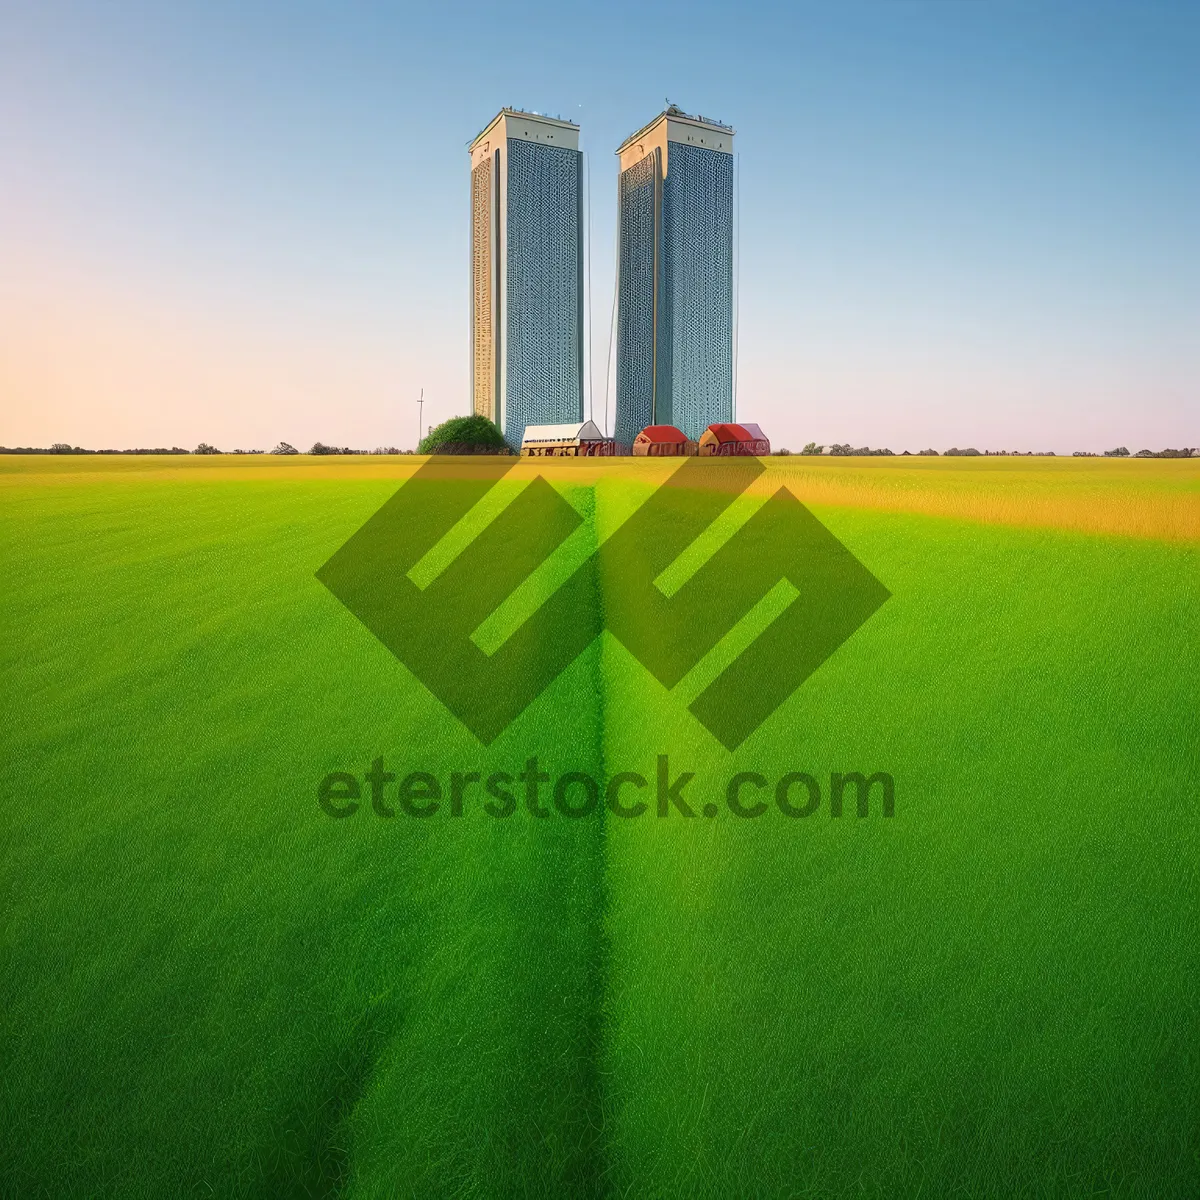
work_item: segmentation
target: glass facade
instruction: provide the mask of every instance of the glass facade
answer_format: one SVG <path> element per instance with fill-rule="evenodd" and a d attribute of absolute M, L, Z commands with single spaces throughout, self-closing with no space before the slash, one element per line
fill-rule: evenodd
<path fill-rule="evenodd" d="M 495 273 L 495 263 L 492 241 L 492 227 L 494 204 L 493 164 L 490 155 L 472 169 L 472 336 L 473 346 L 472 369 L 474 411 L 495 421 L 496 389 L 496 363 L 492 301 Z"/>
<path fill-rule="evenodd" d="M 690 440 L 697 440 L 709 424 L 732 421 L 733 155 L 681 143 L 669 145 L 667 174 L 662 187 L 662 282 L 663 302 L 659 326 L 659 356 L 667 365 L 670 398 L 669 417 L 663 422 L 677 426 Z"/>
<path fill-rule="evenodd" d="M 648 423 L 676 425 L 691 440 L 697 440 L 709 424 L 732 421 L 733 367 L 733 158 L 729 153 L 672 141 L 668 144 L 666 177 L 657 150 L 628 167 L 620 176 L 619 196 L 620 218 L 616 439 L 627 446 Z"/>
<path fill-rule="evenodd" d="M 617 345 L 617 399 L 614 438 L 620 445 L 631 446 L 636 435 L 654 420 L 654 366 L 653 343 L 655 308 L 654 298 L 657 167 L 655 154 L 651 153 L 620 174 L 619 182 L 620 246 Z"/>
<path fill-rule="evenodd" d="M 503 431 L 509 446 L 519 451 L 526 424 L 580 423 L 583 418 L 582 156 L 578 150 L 512 138 L 507 139 L 506 276 L 503 350 L 505 366 Z"/>

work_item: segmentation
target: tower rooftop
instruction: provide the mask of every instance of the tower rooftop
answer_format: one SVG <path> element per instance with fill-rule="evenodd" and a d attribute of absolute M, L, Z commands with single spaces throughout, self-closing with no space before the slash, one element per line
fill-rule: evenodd
<path fill-rule="evenodd" d="M 652 120 L 626 138 L 617 149 L 616 153 L 620 155 L 627 147 L 643 138 L 661 122 L 667 121 L 733 136 L 736 132 L 731 125 L 698 115 L 691 115 L 674 105 L 669 105 L 666 109 Z"/>
<path fill-rule="evenodd" d="M 473 149 L 476 144 L 490 133 L 497 124 L 509 117 L 519 118 L 523 121 L 551 126 L 573 131 L 577 134 L 580 128 L 577 124 L 558 117 L 554 117 L 539 113 L 505 106 L 497 114 L 484 128 L 467 143 L 469 149 Z"/>

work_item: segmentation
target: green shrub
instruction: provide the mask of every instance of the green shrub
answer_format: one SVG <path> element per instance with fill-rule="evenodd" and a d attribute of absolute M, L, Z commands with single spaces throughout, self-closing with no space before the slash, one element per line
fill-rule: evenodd
<path fill-rule="evenodd" d="M 477 453 L 481 451 L 501 452 L 507 450 L 503 434 L 492 421 L 482 415 L 474 414 L 469 416 L 453 418 L 434 428 L 420 443 L 418 452 L 424 454 L 439 453 Z"/>

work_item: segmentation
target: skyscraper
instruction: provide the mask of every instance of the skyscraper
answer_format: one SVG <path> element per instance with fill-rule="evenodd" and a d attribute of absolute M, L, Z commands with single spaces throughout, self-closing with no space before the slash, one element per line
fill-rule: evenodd
<path fill-rule="evenodd" d="M 578 148 L 579 126 L 564 121 L 505 108 L 471 143 L 471 354 L 473 409 L 499 424 L 510 447 L 519 451 L 525 425 L 583 421 L 583 303 L 582 156 Z"/>
<path fill-rule="evenodd" d="M 619 247 L 616 440 L 628 446 L 647 424 L 673 424 L 695 441 L 709 424 L 733 420 L 733 128 L 714 121 L 690 116 L 672 106 L 619 146 Z"/>

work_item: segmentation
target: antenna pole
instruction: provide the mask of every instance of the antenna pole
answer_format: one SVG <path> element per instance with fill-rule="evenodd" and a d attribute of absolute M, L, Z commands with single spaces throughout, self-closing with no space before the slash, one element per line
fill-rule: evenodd
<path fill-rule="evenodd" d="M 418 403 L 419 409 L 418 432 L 418 440 L 417 449 L 419 452 L 420 441 L 422 440 L 423 418 L 423 386 L 420 390 Z"/>

